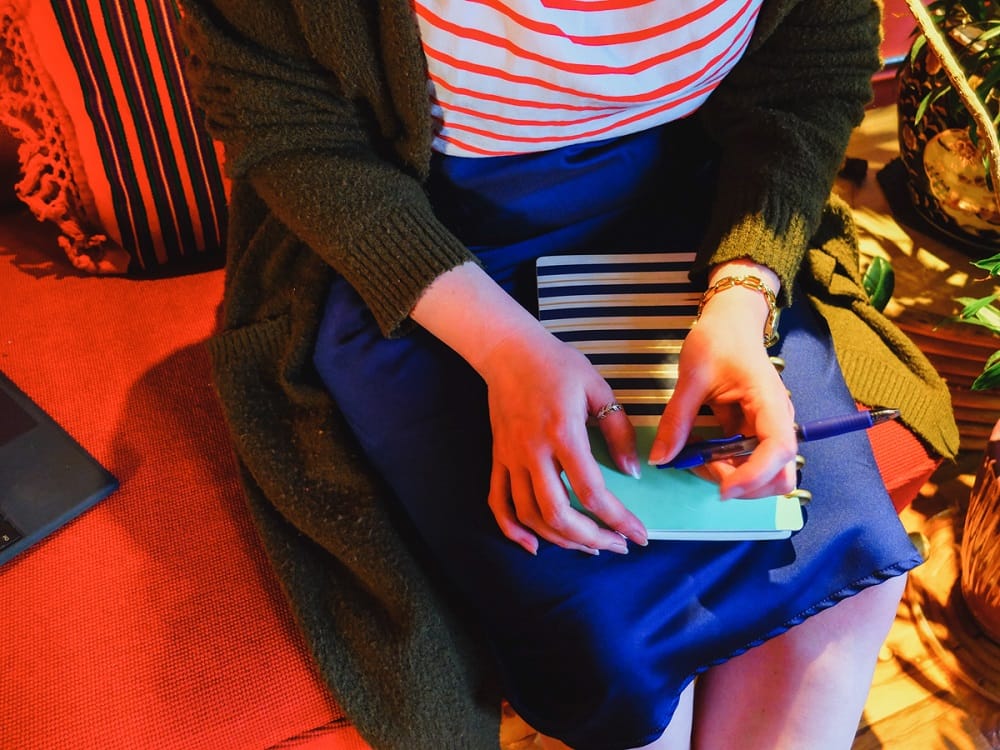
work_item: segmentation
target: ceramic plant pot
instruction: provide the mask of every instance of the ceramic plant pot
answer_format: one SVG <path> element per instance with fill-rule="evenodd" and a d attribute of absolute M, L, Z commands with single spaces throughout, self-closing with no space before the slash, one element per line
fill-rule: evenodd
<path fill-rule="evenodd" d="M 947 78 L 937 57 L 924 45 L 911 55 L 898 71 L 898 132 L 901 161 L 906 171 L 906 188 L 914 209 L 928 223 L 945 233 L 980 246 L 987 252 L 1000 251 L 1000 215 L 982 156 L 970 136 L 971 118 L 954 92 L 949 92 L 935 100 L 920 113 L 921 103 L 929 93 L 947 84 Z"/>

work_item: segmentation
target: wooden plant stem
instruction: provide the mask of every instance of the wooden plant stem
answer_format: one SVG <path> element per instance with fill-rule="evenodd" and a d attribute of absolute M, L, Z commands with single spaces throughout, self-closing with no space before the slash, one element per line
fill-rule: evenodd
<path fill-rule="evenodd" d="M 947 76 L 962 102 L 971 114 L 979 132 L 988 145 L 989 157 L 989 170 L 992 181 L 994 198 L 1000 211 L 1000 142 L 988 111 L 970 84 L 942 33 L 931 17 L 921 0 L 906 0 L 907 5 L 931 49 L 939 58 Z"/>

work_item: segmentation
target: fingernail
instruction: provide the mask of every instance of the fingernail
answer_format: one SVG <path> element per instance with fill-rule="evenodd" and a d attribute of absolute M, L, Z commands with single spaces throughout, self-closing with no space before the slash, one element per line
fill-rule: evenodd
<path fill-rule="evenodd" d="M 649 464 L 654 466 L 664 462 L 666 455 L 666 446 L 661 440 L 654 439 L 650 451 L 648 461 Z"/>
<path fill-rule="evenodd" d="M 623 542 L 616 542 L 611 544 L 609 548 L 610 550 L 619 554 L 626 555 L 629 553 L 628 546 Z"/>
<path fill-rule="evenodd" d="M 726 500 L 741 497 L 743 493 L 743 488 L 738 486 L 734 486 L 729 488 L 720 494 L 721 495 L 721 499 Z"/>
<path fill-rule="evenodd" d="M 637 457 L 631 456 L 625 460 L 625 467 L 629 475 L 636 479 L 641 479 L 641 469 Z"/>
<path fill-rule="evenodd" d="M 631 541 L 641 546 L 647 546 L 648 540 L 645 528 L 639 525 L 629 529 L 629 533 L 624 533 L 620 531 L 615 532 L 620 535 L 625 543 Z"/>

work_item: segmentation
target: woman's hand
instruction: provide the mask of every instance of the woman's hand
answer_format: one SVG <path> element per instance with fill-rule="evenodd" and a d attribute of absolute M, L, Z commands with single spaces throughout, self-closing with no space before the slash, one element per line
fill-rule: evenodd
<path fill-rule="evenodd" d="M 614 398 L 611 388 L 581 353 L 556 339 L 476 266 L 468 264 L 443 275 L 429 287 L 410 316 L 459 353 L 481 374 L 487 385 L 493 441 L 493 462 L 488 503 L 503 533 L 531 553 L 537 552 L 539 537 L 560 546 L 594 554 L 601 550 L 627 553 L 626 537 L 639 544 L 646 544 L 646 529 L 607 489 L 591 452 L 586 429 L 587 421 Z M 635 475 L 640 470 L 633 429 L 624 413 L 617 410 L 598 422 L 611 454 L 623 471 Z M 584 507 L 604 525 L 572 507 L 560 475 L 563 471 Z"/>
<path fill-rule="evenodd" d="M 719 482 L 722 497 L 758 497 L 789 492 L 794 488 L 797 444 L 794 431 L 794 412 L 786 390 L 763 345 L 763 329 L 768 310 L 766 301 L 759 291 L 736 286 L 710 298 L 699 320 L 687 336 L 680 355 L 677 387 L 663 414 L 649 459 L 651 463 L 662 463 L 672 458 L 686 442 L 701 404 L 708 404 L 728 434 L 756 435 L 761 442 L 749 457 L 707 463 L 697 473 Z M 742 260 L 714 268 L 710 284 L 724 276 L 758 275 L 772 289 L 777 289 L 777 278 L 767 269 Z"/>
<path fill-rule="evenodd" d="M 530 551 L 536 551 L 536 535 L 561 546 L 593 553 L 602 549 L 623 553 L 628 552 L 623 536 L 643 545 L 647 539 L 644 527 L 606 488 L 598 466 L 592 456 L 585 427 L 589 418 L 614 399 L 610 387 L 582 354 L 540 329 L 537 334 L 511 337 L 498 343 L 479 368 L 487 384 L 494 445 L 489 504 L 504 534 Z M 624 413 L 616 410 L 597 423 L 620 469 L 635 476 L 639 470 L 633 427 Z M 570 506 L 559 473 L 564 472 L 582 505 L 602 521 L 606 529 Z"/>

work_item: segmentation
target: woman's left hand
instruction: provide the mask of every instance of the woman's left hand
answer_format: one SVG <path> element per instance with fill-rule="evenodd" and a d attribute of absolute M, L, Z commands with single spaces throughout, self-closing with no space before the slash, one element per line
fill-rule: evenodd
<path fill-rule="evenodd" d="M 662 416 L 649 459 L 654 465 L 668 461 L 680 450 L 688 439 L 698 412 L 703 404 L 708 405 L 722 425 L 725 434 L 755 435 L 760 442 L 750 456 L 711 462 L 698 469 L 696 473 L 719 482 L 722 498 L 744 497 L 749 498 L 789 492 L 795 487 L 795 460 L 797 445 L 794 429 L 794 411 L 786 390 L 763 344 L 763 329 L 768 310 L 767 302 L 758 290 L 735 286 L 712 297 L 705 305 L 700 318 L 687 337 L 680 353 L 677 386 Z M 777 279 L 768 269 L 741 261 L 714 269 L 711 281 L 726 276 L 756 275 L 776 289 Z"/>

